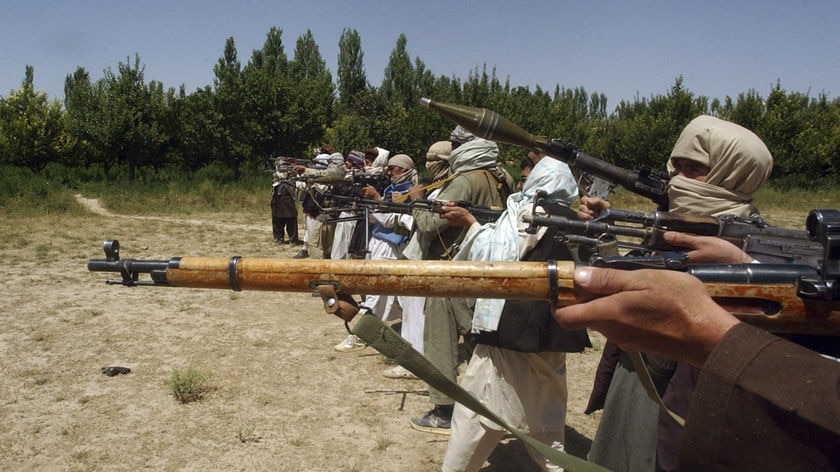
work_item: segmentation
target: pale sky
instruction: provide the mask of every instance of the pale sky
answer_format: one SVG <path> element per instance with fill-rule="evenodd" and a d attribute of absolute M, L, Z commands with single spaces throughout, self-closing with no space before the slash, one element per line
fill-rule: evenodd
<path fill-rule="evenodd" d="M 666 94 L 680 74 L 691 93 L 721 99 L 753 89 L 764 98 L 778 80 L 785 91 L 827 95 L 832 100 L 840 94 L 840 3 L 820 0 L 778 1 L 585 1 L 441 1 L 329 0 L 159 1 L 9 0 L 0 16 L 0 96 L 20 87 L 27 64 L 34 66 L 35 88 L 63 101 L 64 78 L 81 66 L 97 81 L 108 67 L 116 73 L 118 62 L 131 62 L 139 54 L 147 82 L 156 80 L 168 88 L 184 84 L 189 92 L 213 83 L 213 67 L 222 55 L 226 39 L 233 36 L 243 67 L 254 49 L 261 49 L 271 26 L 281 28 L 286 52 L 291 60 L 298 37 L 310 29 L 335 80 L 340 35 L 345 28 L 357 30 L 360 34 L 367 78 L 375 87 L 381 84 L 384 68 L 400 34 L 406 34 L 408 55 L 421 60 L 432 73 L 466 79 L 470 72 L 485 65 L 503 82 L 509 78 L 512 86 L 582 88 L 607 95 L 609 112 L 621 101 Z"/>

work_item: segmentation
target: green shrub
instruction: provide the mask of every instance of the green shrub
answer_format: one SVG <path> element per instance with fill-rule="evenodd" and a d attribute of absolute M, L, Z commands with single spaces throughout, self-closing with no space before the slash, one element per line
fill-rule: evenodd
<path fill-rule="evenodd" d="M 213 389 L 209 382 L 213 377 L 212 373 L 199 371 L 192 368 L 187 368 L 186 371 L 174 370 L 170 378 L 166 384 L 175 399 L 181 403 L 186 403 L 201 400 L 206 393 Z"/>
<path fill-rule="evenodd" d="M 82 214 L 83 209 L 75 200 L 73 191 L 61 183 L 59 179 L 51 179 L 42 175 L 32 173 L 29 169 L 19 167 L 5 166 L 0 171 L 0 212 L 10 217 L 67 214 Z"/>

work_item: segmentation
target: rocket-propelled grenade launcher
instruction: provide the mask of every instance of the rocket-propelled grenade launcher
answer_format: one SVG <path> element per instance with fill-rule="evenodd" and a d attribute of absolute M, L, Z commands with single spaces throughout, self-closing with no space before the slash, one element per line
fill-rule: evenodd
<path fill-rule="evenodd" d="M 575 149 L 572 145 L 556 139 L 549 139 L 528 132 L 494 111 L 488 109 L 436 102 L 428 98 L 421 98 L 421 104 L 432 109 L 481 138 L 522 146 L 562 161 L 571 166 L 619 185 L 628 190 L 648 198 L 657 204 L 660 209 L 667 209 L 667 187 L 668 177 L 647 166 L 639 166 L 631 170 L 614 165 Z"/>

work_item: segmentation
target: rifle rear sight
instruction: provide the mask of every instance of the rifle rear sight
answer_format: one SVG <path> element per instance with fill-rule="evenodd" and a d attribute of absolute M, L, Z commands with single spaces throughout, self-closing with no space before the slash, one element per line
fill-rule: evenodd
<path fill-rule="evenodd" d="M 820 243 L 824 249 L 821 271 L 826 282 L 826 296 L 830 299 L 840 298 L 840 290 L 835 286 L 837 277 L 840 276 L 840 211 L 831 209 L 817 209 L 811 211 L 806 219 L 806 228 L 809 238 Z"/>

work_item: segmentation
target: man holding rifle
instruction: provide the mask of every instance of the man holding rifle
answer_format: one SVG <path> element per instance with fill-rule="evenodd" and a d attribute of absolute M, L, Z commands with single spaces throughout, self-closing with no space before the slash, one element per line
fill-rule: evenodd
<path fill-rule="evenodd" d="M 513 178 L 498 165 L 499 149 L 495 142 L 477 137 L 458 125 L 451 133 L 450 140 L 453 144 L 449 162 L 451 172 L 454 177 L 443 186 L 437 198 L 446 201 L 466 201 L 476 205 L 501 208 L 515 185 Z M 464 335 L 468 345 L 472 314 L 472 309 L 465 299 L 428 297 L 425 303 L 424 349 L 426 357 L 445 375 L 454 382 L 457 376 L 459 336 Z M 424 260 L 452 259 L 465 235 L 467 229 L 454 227 L 436 213 L 416 209 L 413 213 L 415 224 L 415 232 Z M 434 388 L 430 388 L 430 402 L 435 406 L 422 417 L 412 418 L 410 426 L 416 430 L 445 435 L 449 434 L 454 401 Z M 419 185 L 409 189 L 409 200 L 422 200 L 426 198 L 425 191 Z"/>
<path fill-rule="evenodd" d="M 769 178 L 774 159 L 763 141 L 752 132 L 734 123 L 701 114 L 686 126 L 675 144 L 667 164 L 670 177 L 667 190 L 669 210 L 677 213 L 712 216 L 731 215 L 746 217 L 757 212 L 752 203 L 752 194 Z M 619 352 L 608 343 L 605 348 L 588 413 L 603 405 L 604 412 L 590 452 L 590 460 L 611 469 L 634 471 L 660 469 L 670 470 L 682 428 L 668 416 L 661 413 L 658 405 L 649 399 L 626 352 Z M 694 370 L 689 364 L 679 367 L 670 359 L 644 353 L 647 366 L 656 387 L 661 395 L 671 395 L 664 401 L 679 414 L 685 414 L 691 395 Z M 591 218 L 610 206 L 609 202 L 596 198 L 582 197 L 579 215 L 581 219 Z M 611 358 L 615 362 L 614 373 L 605 368 Z M 628 441 L 617 447 L 615 437 Z M 605 378 L 610 388 L 604 392 Z"/>
<path fill-rule="evenodd" d="M 480 298 L 476 300 L 472 328 L 476 346 L 460 383 L 462 387 L 499 415 L 506 423 L 559 450 L 565 448 L 565 424 L 568 394 L 566 383 L 566 352 L 580 352 L 591 346 L 586 330 L 565 331 L 552 318 L 551 305 L 547 300 L 529 301 Z M 568 206 L 577 200 L 578 189 L 569 167 L 563 162 L 545 158 L 536 163 L 521 191 L 508 197 L 506 209 L 496 221 L 482 225 L 466 209 L 456 206 L 444 206 L 442 215 L 454 226 L 468 227 L 468 235 L 455 259 L 478 261 L 526 261 L 575 260 L 574 248 L 558 237 L 556 228 L 542 228 L 532 233 L 523 218 L 539 207 L 548 212 L 571 212 Z M 503 427 L 458 404 L 454 409 L 451 434 L 442 466 L 444 472 L 461 472 L 478 471 L 507 432 Z M 526 445 L 529 453 L 542 470 L 561 470 L 537 450 Z"/>
<path fill-rule="evenodd" d="M 701 370 L 688 413 L 679 455 L 679 470 L 693 471 L 776 470 L 797 471 L 840 470 L 840 393 L 840 363 L 741 322 L 712 300 L 700 281 L 679 271 L 657 270 L 625 271 L 585 267 L 575 270 L 575 285 L 599 297 L 589 302 L 557 309 L 553 316 L 565 328 L 571 330 L 586 327 L 599 331 L 623 349 L 651 353 L 684 362 Z M 719 238 L 688 236 L 667 231 L 665 237 L 675 242 L 697 242 L 693 260 L 720 261 L 721 246 L 727 254 L 743 258 L 738 249 Z"/>

